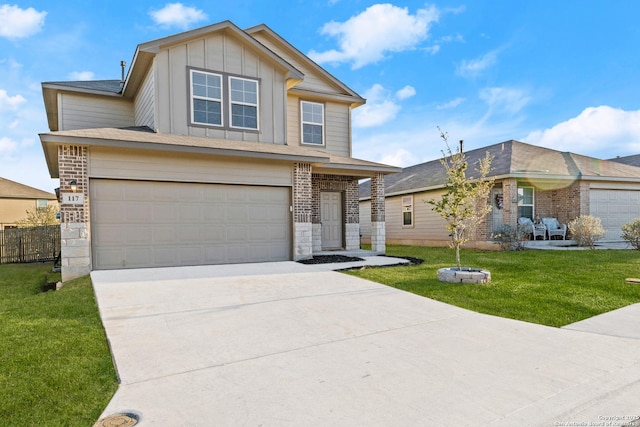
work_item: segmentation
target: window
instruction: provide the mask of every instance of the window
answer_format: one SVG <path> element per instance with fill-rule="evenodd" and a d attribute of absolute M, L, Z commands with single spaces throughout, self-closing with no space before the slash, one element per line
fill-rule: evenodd
<path fill-rule="evenodd" d="M 406 196 L 402 198 L 402 223 L 403 227 L 413 227 L 413 196 Z"/>
<path fill-rule="evenodd" d="M 518 187 L 518 217 L 524 217 L 532 219 L 534 218 L 534 187 Z"/>
<path fill-rule="evenodd" d="M 191 124 L 250 130 L 258 130 L 259 118 L 258 110 L 259 96 L 259 80 L 230 76 L 225 73 L 215 73 L 189 68 L 190 82 Z"/>
<path fill-rule="evenodd" d="M 324 145 L 324 105 L 319 103 L 307 102 L 301 102 L 302 126 L 302 143 L 307 144 Z"/>
<path fill-rule="evenodd" d="M 258 86 L 257 81 L 233 77 L 229 77 L 230 93 L 231 127 L 250 129 L 258 129 Z"/>
<path fill-rule="evenodd" d="M 192 113 L 192 123 L 218 126 L 222 126 L 223 122 L 222 109 L 222 76 L 216 74 L 190 70 L 191 79 Z"/>
<path fill-rule="evenodd" d="M 48 201 L 45 199 L 37 199 L 36 202 L 36 207 L 38 210 L 47 208 Z"/>

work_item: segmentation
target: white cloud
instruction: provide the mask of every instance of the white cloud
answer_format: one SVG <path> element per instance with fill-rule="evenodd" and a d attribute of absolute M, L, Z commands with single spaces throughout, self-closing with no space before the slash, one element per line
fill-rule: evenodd
<path fill-rule="evenodd" d="M 505 112 L 511 114 L 517 113 L 532 100 L 524 90 L 514 88 L 494 87 L 484 88 L 479 93 L 480 98 L 488 104 L 491 112 Z"/>
<path fill-rule="evenodd" d="M 69 79 L 78 81 L 82 81 L 93 80 L 94 78 L 94 73 L 90 71 L 75 71 L 77 72 L 72 72 L 68 74 Z"/>
<path fill-rule="evenodd" d="M 455 108 L 456 107 L 465 101 L 465 98 L 459 97 L 456 98 L 443 104 L 436 106 L 436 109 L 440 110 L 447 109 Z"/>
<path fill-rule="evenodd" d="M 379 126 L 395 118 L 400 108 L 391 98 L 389 93 L 381 84 L 374 84 L 371 88 L 364 92 L 364 96 L 368 103 L 358 108 L 353 111 L 353 127 L 370 127 Z"/>
<path fill-rule="evenodd" d="M 344 22 L 331 21 L 322 27 L 321 34 L 336 38 L 340 49 L 334 49 L 323 52 L 310 51 L 308 55 L 318 63 L 351 63 L 353 70 L 384 59 L 389 52 L 399 52 L 415 49 L 418 44 L 428 38 L 430 25 L 439 20 L 439 10 L 433 6 L 423 9 L 418 9 L 414 15 L 410 14 L 407 7 L 402 8 L 389 4 L 375 4 Z"/>
<path fill-rule="evenodd" d="M 416 93 L 416 92 L 415 88 L 409 85 L 407 85 L 401 89 L 396 92 L 396 95 L 397 99 L 402 100 L 407 99 L 413 97 Z"/>
<path fill-rule="evenodd" d="M 378 162 L 389 165 L 401 167 L 405 167 L 411 165 L 415 163 L 415 158 L 414 154 L 402 148 L 396 148 L 392 152 L 384 154 Z"/>
<path fill-rule="evenodd" d="M 0 137 L 0 153 L 2 153 L 12 151 L 16 149 L 18 145 L 15 141 L 7 137 Z"/>
<path fill-rule="evenodd" d="M 0 111 L 4 110 L 5 108 L 11 110 L 16 110 L 18 107 L 26 102 L 26 100 L 23 96 L 19 95 L 9 96 L 5 89 L 0 89 Z"/>
<path fill-rule="evenodd" d="M 149 14 L 156 24 L 168 27 L 177 27 L 187 29 L 192 24 L 208 19 L 208 15 L 201 10 L 193 7 L 189 7 L 185 6 L 181 3 L 170 3 L 158 10 L 152 10 Z"/>
<path fill-rule="evenodd" d="M 580 154 L 603 158 L 612 158 L 618 155 L 638 154 L 640 150 L 640 110 L 634 111 L 627 111 L 606 106 L 585 108 L 578 116 L 557 124 L 549 129 L 532 131 L 524 140 L 525 142 L 563 151 L 569 151 Z"/>
<path fill-rule="evenodd" d="M 32 8 L 22 9 L 16 5 L 3 4 L 0 8 L 0 37 L 5 37 L 11 39 L 23 38 L 28 37 L 37 33 L 42 30 L 47 12 L 39 12 Z"/>
<path fill-rule="evenodd" d="M 475 77 L 485 70 L 491 67 L 497 63 L 498 51 L 494 50 L 478 58 L 467 61 L 468 60 L 463 60 L 458 66 L 456 72 L 459 75 L 463 77 Z"/>

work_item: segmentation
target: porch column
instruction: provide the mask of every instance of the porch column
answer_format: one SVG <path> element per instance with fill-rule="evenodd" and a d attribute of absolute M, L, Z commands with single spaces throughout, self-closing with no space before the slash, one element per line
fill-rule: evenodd
<path fill-rule="evenodd" d="M 345 250 L 356 250 L 360 249 L 360 235 L 359 212 L 359 187 L 357 179 L 352 179 L 347 185 L 345 192 Z"/>
<path fill-rule="evenodd" d="M 61 238 L 61 270 L 63 282 L 89 274 L 91 269 L 91 257 L 89 227 L 89 208 L 87 162 L 87 147 L 82 146 L 64 145 L 58 147 L 58 157 L 61 200 L 60 204 Z"/>
<path fill-rule="evenodd" d="M 308 258 L 312 256 L 312 175 L 312 168 L 310 163 L 294 163 L 293 201 L 294 227 L 294 255 L 294 260 L 298 260 Z"/>
<path fill-rule="evenodd" d="M 503 223 L 512 225 L 513 227 L 517 226 L 518 214 L 518 205 L 517 180 L 513 178 L 508 178 L 503 181 Z"/>
<path fill-rule="evenodd" d="M 386 252 L 385 232 L 385 194 L 384 175 L 381 173 L 377 173 L 371 180 L 371 242 L 372 250 L 377 252 L 384 253 Z"/>

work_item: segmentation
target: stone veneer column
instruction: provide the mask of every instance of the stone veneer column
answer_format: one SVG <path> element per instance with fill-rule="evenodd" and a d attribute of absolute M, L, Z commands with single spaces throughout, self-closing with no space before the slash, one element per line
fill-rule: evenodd
<path fill-rule="evenodd" d="M 75 193 L 84 195 L 84 205 L 75 205 L 65 204 L 63 200 L 60 206 L 61 219 L 61 262 L 62 282 L 89 274 L 91 267 L 89 224 L 89 208 L 87 162 L 87 148 L 83 146 L 64 145 L 58 147 L 58 157 L 60 188 L 60 193 L 72 193 L 70 181 L 75 179 L 77 187 Z"/>
<path fill-rule="evenodd" d="M 385 194 L 384 175 L 381 173 L 377 173 L 371 180 L 371 242 L 372 250 L 377 252 L 384 253 L 386 252 L 385 222 Z"/>
<path fill-rule="evenodd" d="M 294 163 L 293 201 L 294 227 L 294 261 L 311 257 L 313 253 L 312 242 L 312 223 L 311 219 L 312 213 L 312 169 L 310 163 Z"/>

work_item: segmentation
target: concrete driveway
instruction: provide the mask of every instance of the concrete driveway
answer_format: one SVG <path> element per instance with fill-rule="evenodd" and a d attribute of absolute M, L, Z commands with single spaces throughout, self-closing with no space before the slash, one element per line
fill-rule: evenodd
<path fill-rule="evenodd" d="M 140 417 L 139 425 L 192 426 L 489 426 L 636 425 L 633 417 L 640 417 L 640 339 L 542 326 L 475 313 L 344 274 L 291 262 L 264 264 L 92 272 L 92 278 L 100 310 L 122 384 L 103 414 L 132 413 Z"/>

